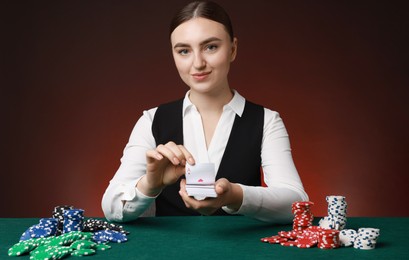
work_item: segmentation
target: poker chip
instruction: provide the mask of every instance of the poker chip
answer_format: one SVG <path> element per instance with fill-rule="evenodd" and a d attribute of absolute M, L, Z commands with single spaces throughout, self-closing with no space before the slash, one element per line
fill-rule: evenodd
<path fill-rule="evenodd" d="M 73 206 L 63 205 L 62 206 L 58 206 L 54 207 L 53 214 L 52 212 L 52 217 L 56 219 L 57 221 L 57 225 L 56 236 L 58 236 L 62 234 L 63 233 L 64 221 L 64 211 L 74 209 L 74 207 Z"/>
<path fill-rule="evenodd" d="M 94 241 L 97 243 L 113 242 L 118 243 L 126 242 L 127 240 L 126 234 L 124 234 L 120 232 L 112 230 L 103 230 L 94 233 L 93 240 Z"/>
<path fill-rule="evenodd" d="M 84 222 L 84 226 L 83 231 L 94 232 L 102 230 L 111 230 L 120 232 L 128 235 L 129 233 L 128 231 L 124 230 L 123 226 L 112 223 L 110 223 L 106 221 L 89 218 Z"/>
<path fill-rule="evenodd" d="M 302 234 L 302 231 L 294 230 L 290 231 L 282 231 L 278 232 L 278 234 L 281 238 L 282 237 L 290 239 L 295 240 L 299 234 Z"/>
<path fill-rule="evenodd" d="M 53 218 L 44 218 L 40 219 L 39 223 L 30 227 L 21 235 L 20 240 L 20 241 L 24 241 L 33 238 L 42 238 L 55 235 L 57 228 L 57 220 Z"/>
<path fill-rule="evenodd" d="M 10 256 L 20 256 L 30 252 L 31 251 L 35 248 L 37 247 L 37 243 L 34 241 L 30 239 L 31 240 L 28 240 L 17 243 L 10 248 L 9 247 L 8 254 Z"/>
<path fill-rule="evenodd" d="M 280 243 L 282 246 L 297 246 L 298 242 L 297 244 L 297 241 L 288 241 Z"/>
<path fill-rule="evenodd" d="M 80 250 L 75 250 L 70 254 L 73 256 L 85 256 L 94 255 L 96 252 L 96 250 L 92 249 L 78 249 Z"/>
<path fill-rule="evenodd" d="M 326 200 L 328 204 L 328 215 L 320 220 L 319 222 L 319 226 L 320 226 L 327 229 L 334 229 L 341 230 L 345 228 L 347 220 L 347 204 L 346 200 L 344 196 L 338 196 L 332 195 L 330 196 L 326 196 Z"/>
<path fill-rule="evenodd" d="M 103 251 L 107 250 L 111 248 L 111 246 L 107 244 L 97 244 L 96 249 L 96 250 L 100 250 Z"/>
<path fill-rule="evenodd" d="M 30 253 L 30 259 L 34 260 L 36 259 L 40 260 L 49 259 L 61 259 L 70 254 L 72 250 L 71 248 L 63 246 L 41 246 L 43 247 L 39 248 L 32 253 Z"/>
<path fill-rule="evenodd" d="M 355 249 L 361 249 L 366 250 L 375 249 L 377 240 L 380 234 L 380 230 L 376 228 L 359 228 L 357 234 L 357 235 L 354 241 L 354 245 L 353 245 Z"/>
<path fill-rule="evenodd" d="M 340 246 L 339 239 L 339 230 L 331 229 L 324 229 L 318 232 L 319 236 L 318 237 L 318 244 L 317 246 L 322 249 L 332 249 L 337 248 Z"/>
<path fill-rule="evenodd" d="M 276 236 L 266 237 L 261 239 L 262 242 L 273 244 L 280 244 L 284 242 L 287 242 L 288 240 L 288 238 L 283 237 L 279 235 L 274 235 Z"/>
<path fill-rule="evenodd" d="M 88 219 L 84 222 L 84 210 L 65 205 L 55 207 L 51 218 L 44 218 L 40 219 L 38 224 L 29 227 L 20 237 L 20 241 L 8 249 L 8 256 L 19 256 L 29 254 L 31 260 L 60 259 L 70 255 L 75 256 L 87 256 L 95 254 L 97 250 L 102 251 L 112 248 L 108 243 L 119 243 L 126 242 L 128 231 L 124 230 L 122 226 L 104 221 L 95 219 Z"/>
<path fill-rule="evenodd" d="M 84 210 L 80 209 L 69 209 L 64 211 L 63 215 L 64 217 L 63 233 L 66 233 L 74 231 L 82 231 L 83 229 L 84 215 Z"/>
<path fill-rule="evenodd" d="M 83 249 L 91 249 L 96 248 L 97 244 L 95 242 L 88 240 L 78 240 L 74 242 L 70 245 L 71 248 L 76 250 Z"/>
<path fill-rule="evenodd" d="M 309 201 L 302 201 L 300 202 L 296 202 L 292 204 L 292 213 L 294 214 L 293 225 L 293 230 L 301 231 L 307 228 L 312 225 L 312 224 L 314 217 L 311 211 L 311 207 L 315 204 L 313 202 Z"/>
<path fill-rule="evenodd" d="M 356 231 L 352 229 L 345 229 L 341 231 L 340 232 L 339 237 L 340 245 L 346 247 L 353 246 L 357 235 L 357 231 Z"/>
<path fill-rule="evenodd" d="M 300 236 L 302 237 L 298 237 L 296 241 L 297 243 L 297 247 L 300 248 L 309 248 L 313 247 L 317 244 L 317 240 L 315 238 L 307 236 Z"/>

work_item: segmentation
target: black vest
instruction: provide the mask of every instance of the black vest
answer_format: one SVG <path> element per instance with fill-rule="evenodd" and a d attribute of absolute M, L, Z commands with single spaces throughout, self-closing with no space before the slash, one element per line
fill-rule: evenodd
<path fill-rule="evenodd" d="M 241 117 L 236 115 L 234 123 L 215 179 L 225 178 L 231 182 L 251 186 L 261 186 L 261 180 L 260 172 L 261 162 L 261 147 L 263 134 L 264 120 L 264 107 L 246 101 L 244 110 Z M 152 126 L 152 132 L 157 145 L 166 143 L 172 141 L 178 144 L 183 144 L 183 120 L 182 116 L 183 104 L 184 99 L 165 104 L 159 106 L 155 114 Z M 163 190 L 156 200 L 156 216 L 161 216 L 200 215 L 195 211 L 191 210 L 186 207 L 178 192 L 180 188 L 180 180 L 174 184 L 167 187 Z M 227 215 L 221 208 L 213 215 Z"/>

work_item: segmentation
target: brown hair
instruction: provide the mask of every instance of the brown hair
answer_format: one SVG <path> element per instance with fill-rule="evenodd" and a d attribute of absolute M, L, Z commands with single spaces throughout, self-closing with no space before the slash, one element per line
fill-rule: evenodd
<path fill-rule="evenodd" d="M 181 24 L 194 18 L 200 17 L 215 21 L 224 25 L 225 29 L 229 35 L 232 42 L 234 37 L 232 24 L 229 16 L 225 10 L 221 6 L 214 2 L 210 1 L 196 1 L 188 4 L 181 9 L 176 13 L 171 21 L 170 26 L 169 37 L 175 29 Z"/>

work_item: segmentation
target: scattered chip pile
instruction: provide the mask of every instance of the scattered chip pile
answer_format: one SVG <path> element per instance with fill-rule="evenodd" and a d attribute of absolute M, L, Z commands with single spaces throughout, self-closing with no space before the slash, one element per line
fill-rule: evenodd
<path fill-rule="evenodd" d="M 40 219 L 39 224 L 34 225 L 30 227 L 24 232 L 20 238 L 20 242 L 21 241 L 27 240 L 33 238 L 47 237 L 55 234 L 57 229 L 57 220 L 53 218 L 44 218 Z"/>
<path fill-rule="evenodd" d="M 320 220 L 319 225 L 320 226 L 327 229 L 334 229 L 341 230 L 345 228 L 347 219 L 347 204 L 344 196 L 328 196 L 327 195 L 326 200 L 328 204 L 328 216 L 325 217 Z"/>
<path fill-rule="evenodd" d="M 291 246 L 301 248 L 310 248 L 316 246 L 321 249 L 334 249 L 344 245 L 344 247 L 353 246 L 357 249 L 374 249 L 376 244 L 377 239 L 380 233 L 379 229 L 373 228 L 360 228 L 358 232 L 352 229 L 344 229 L 347 221 L 346 216 L 347 203 L 344 196 L 327 196 L 326 199 L 328 203 L 328 215 L 319 221 L 319 226 L 312 226 L 313 218 L 314 218 L 310 208 L 315 204 L 309 201 L 298 202 L 292 203 L 292 212 L 294 215 L 293 226 L 293 230 L 289 231 L 280 231 L 277 235 L 261 238 L 262 242 L 273 244 L 279 244 L 283 246 Z"/>
<path fill-rule="evenodd" d="M 22 235 L 19 242 L 12 246 L 8 251 L 8 256 L 18 256 L 30 254 L 30 259 L 34 260 L 39 259 L 60 259 L 69 256 L 86 256 L 95 254 L 99 250 L 106 250 L 110 248 L 109 242 L 118 243 L 126 242 L 128 232 L 121 226 L 104 221 L 90 218 L 84 221 L 84 210 L 75 208 L 71 206 L 59 206 L 54 208 L 53 218 L 44 218 L 40 219 L 39 223 L 28 228 Z"/>
<path fill-rule="evenodd" d="M 99 220 L 90 218 L 90 219 L 85 220 L 84 225 L 83 231 L 88 232 L 96 232 L 102 230 L 111 230 L 126 234 L 126 235 L 130 233 L 129 232 L 123 229 L 123 227 L 119 225 L 107 222 L 108 221 Z"/>

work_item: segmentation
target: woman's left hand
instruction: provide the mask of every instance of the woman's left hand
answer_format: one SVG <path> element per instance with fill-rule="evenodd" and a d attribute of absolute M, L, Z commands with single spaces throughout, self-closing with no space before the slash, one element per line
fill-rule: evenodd
<path fill-rule="evenodd" d="M 236 211 L 240 208 L 242 203 L 243 197 L 243 193 L 242 189 L 239 185 L 229 182 L 226 178 L 222 178 L 217 180 L 215 184 L 215 190 L 217 194 L 217 198 L 207 198 L 203 200 L 197 200 L 187 194 L 186 189 L 186 180 L 182 179 L 180 183 L 180 189 L 179 193 L 185 204 L 187 208 L 193 209 L 203 215 L 210 215 L 217 211 L 220 207 L 227 206 Z"/>

